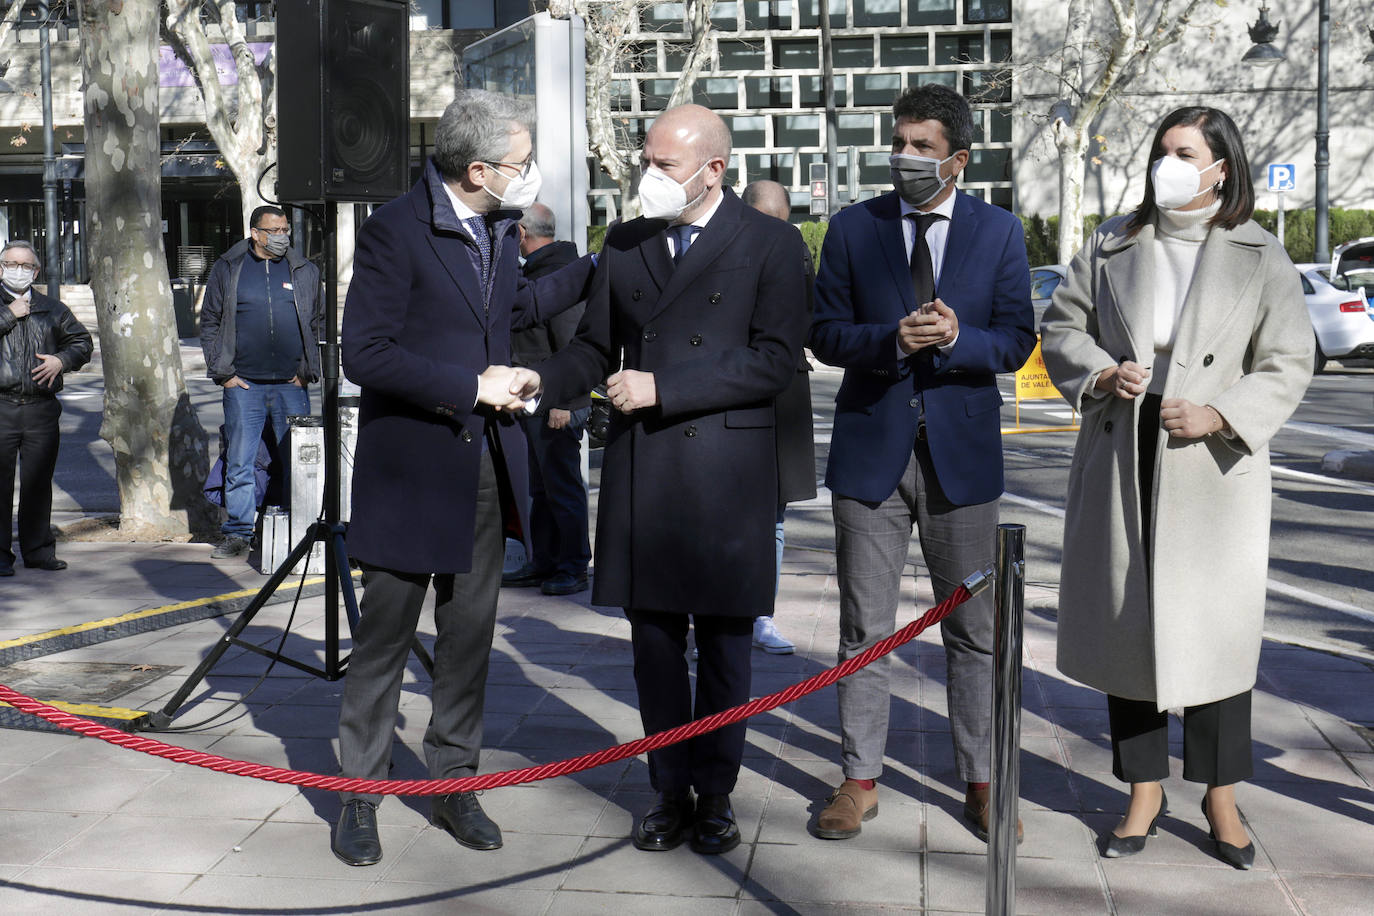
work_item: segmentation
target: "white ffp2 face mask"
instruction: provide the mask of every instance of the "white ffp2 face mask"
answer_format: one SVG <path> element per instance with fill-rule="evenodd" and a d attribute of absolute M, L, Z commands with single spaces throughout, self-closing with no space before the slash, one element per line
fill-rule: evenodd
<path fill-rule="evenodd" d="M 1201 170 L 1174 156 L 1162 156 L 1152 164 L 1151 175 L 1156 205 L 1163 209 L 1174 210 L 1185 206 L 1202 194 L 1218 186 L 1221 180 L 1201 190 L 1202 174 L 1221 164 L 1225 159 L 1218 159 Z"/>
<path fill-rule="evenodd" d="M 499 195 L 490 189 L 489 183 L 482 187 L 505 208 L 524 210 L 534 203 L 542 186 L 542 177 L 535 162 L 531 161 L 527 172 L 514 178 L 509 178 L 504 192 Z"/>
<path fill-rule="evenodd" d="M 703 198 L 710 188 L 704 188 L 696 198 L 689 201 L 684 187 L 698 176 L 709 163 L 709 159 L 683 182 L 679 183 L 655 167 L 649 167 L 642 175 L 638 191 L 641 213 L 645 218 L 654 219 L 676 220 L 684 211 Z"/>

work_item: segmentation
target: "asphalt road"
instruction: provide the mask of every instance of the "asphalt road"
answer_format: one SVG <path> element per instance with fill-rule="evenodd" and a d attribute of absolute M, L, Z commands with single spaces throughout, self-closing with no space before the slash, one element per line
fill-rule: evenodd
<path fill-rule="evenodd" d="M 1267 631 L 1274 638 L 1316 647 L 1330 647 L 1374 657 L 1374 566 L 1368 529 L 1374 514 L 1374 483 L 1338 478 L 1322 472 L 1322 456 L 1337 449 L 1374 450 L 1374 368 L 1333 365 L 1315 379 L 1300 409 L 1273 442 L 1274 501 Z M 1027 582 L 1054 589 L 1058 587 L 1063 500 L 1074 441 L 1071 431 L 1004 436 L 1007 484 L 1001 519 L 1027 525 Z M 64 394 L 63 443 L 55 480 L 55 522 L 81 515 L 117 512 L 113 457 L 99 433 L 103 383 L 98 372 L 70 374 Z M 823 490 L 817 500 L 788 509 L 788 544 L 797 549 L 833 551 L 833 533 L 828 494 Z M 834 397 L 841 373 L 822 366 L 812 376 L 818 458 L 817 477 L 823 477 Z M 221 421 L 220 391 L 194 368 L 195 349 L 183 349 L 188 357 L 187 384 L 202 424 L 213 433 Z M 1021 426 L 1065 425 L 1071 418 L 1063 403 L 1046 401 L 1022 404 Z M 1016 426 L 1010 377 L 1002 381 L 1004 429 Z M 596 486 L 599 453 L 594 453 L 591 485 Z M 919 552 L 913 549 L 909 562 L 920 569 Z"/>

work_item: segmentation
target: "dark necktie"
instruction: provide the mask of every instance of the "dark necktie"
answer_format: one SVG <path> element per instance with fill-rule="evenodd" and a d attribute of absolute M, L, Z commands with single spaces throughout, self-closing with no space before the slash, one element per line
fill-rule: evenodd
<path fill-rule="evenodd" d="M 912 221 L 914 229 L 914 242 L 910 262 L 910 270 L 914 287 L 915 301 L 918 307 L 934 299 L 935 280 L 930 249 L 926 239 L 926 232 L 935 221 L 946 218 L 940 215 L 931 213 L 911 213 L 907 215 Z"/>
<path fill-rule="evenodd" d="M 480 278 L 482 289 L 484 308 L 486 306 L 489 296 L 490 277 L 492 257 L 492 246 L 490 236 L 484 216 L 477 216 L 462 220 L 472 235 L 480 256 Z"/>
<path fill-rule="evenodd" d="M 687 224 L 673 227 L 676 237 L 674 264 L 680 264 L 692 242 L 694 234 L 698 229 L 695 225 Z"/>

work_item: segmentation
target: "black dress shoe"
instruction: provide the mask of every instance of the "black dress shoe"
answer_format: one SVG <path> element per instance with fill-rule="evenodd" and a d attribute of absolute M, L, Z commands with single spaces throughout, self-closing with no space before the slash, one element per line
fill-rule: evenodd
<path fill-rule="evenodd" d="M 589 588 L 588 574 L 584 573 L 577 576 L 567 573 L 557 573 L 542 582 L 540 589 L 543 595 L 560 596 L 570 595 L 584 591 Z"/>
<path fill-rule="evenodd" d="M 1220 859 L 1238 870 L 1250 870 L 1253 866 L 1255 851 L 1253 842 L 1249 843 L 1244 847 L 1238 847 L 1220 840 L 1216 837 L 1214 828 L 1211 827 L 1210 817 L 1207 811 L 1207 800 L 1204 794 L 1201 805 L 1203 813 L 1209 824 L 1209 838 L 1213 841 L 1216 853 Z"/>
<path fill-rule="evenodd" d="M 350 866 L 366 866 L 375 864 L 381 860 L 382 853 L 376 820 L 375 806 L 365 800 L 355 799 L 346 803 L 334 832 L 331 848 L 336 857 Z"/>
<path fill-rule="evenodd" d="M 431 823 L 446 830 L 463 846 L 477 850 L 491 850 L 500 848 L 503 844 L 500 828 L 485 813 L 481 807 L 475 792 L 466 792 L 437 797 L 432 801 Z"/>
<path fill-rule="evenodd" d="M 1129 856 L 1141 852 L 1145 847 L 1147 839 L 1158 835 L 1157 824 L 1160 818 L 1166 813 L 1167 805 L 1167 795 L 1161 787 L 1161 800 L 1159 808 L 1145 835 L 1118 836 L 1113 832 L 1108 832 L 1105 836 L 1105 844 L 1102 855 L 1107 858 L 1116 858 Z"/>
<path fill-rule="evenodd" d="M 637 822 L 632 838 L 633 846 L 644 851 L 666 851 L 676 848 L 686 839 L 692 827 L 693 800 L 690 792 L 680 793 L 660 793 L 658 802 Z"/>
<path fill-rule="evenodd" d="M 729 800 L 729 795 L 712 795 L 702 794 L 697 805 L 691 848 L 699 854 L 710 855 L 722 854 L 735 848 L 740 844 L 741 838 Z"/>
<path fill-rule="evenodd" d="M 26 567 L 50 571 L 57 571 L 64 570 L 68 568 L 67 562 L 54 557 L 49 558 L 32 564 L 26 563 Z"/>
<path fill-rule="evenodd" d="M 516 571 L 503 575 L 501 585 L 505 587 L 521 588 L 526 587 L 537 587 L 553 575 L 553 571 L 539 571 L 532 565 L 527 563 Z"/>

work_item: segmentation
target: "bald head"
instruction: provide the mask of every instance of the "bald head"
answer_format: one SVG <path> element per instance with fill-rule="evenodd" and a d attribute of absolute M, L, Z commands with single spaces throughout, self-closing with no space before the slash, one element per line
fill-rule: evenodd
<path fill-rule="evenodd" d="M 712 158 L 730 159 L 731 139 L 728 129 L 720 116 L 700 105 L 688 104 L 669 109 L 657 118 L 650 127 L 646 142 L 657 133 L 662 138 L 670 136 L 691 148 L 698 156 L 697 166 Z"/>
<path fill-rule="evenodd" d="M 641 165 L 646 171 L 651 168 L 681 186 L 685 195 L 686 205 L 681 211 L 665 210 L 659 215 L 676 224 L 690 223 L 720 201 L 722 182 L 730 155 L 730 136 L 722 118 L 700 105 L 683 105 L 665 111 L 649 128 L 641 158 Z"/>
<path fill-rule="evenodd" d="M 787 221 L 790 216 L 791 206 L 790 195 L 785 187 L 777 182 L 769 180 L 757 180 L 749 184 L 742 193 L 742 200 L 744 204 L 783 221 Z"/>

